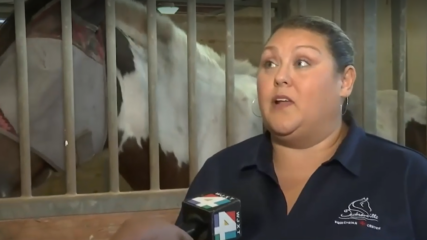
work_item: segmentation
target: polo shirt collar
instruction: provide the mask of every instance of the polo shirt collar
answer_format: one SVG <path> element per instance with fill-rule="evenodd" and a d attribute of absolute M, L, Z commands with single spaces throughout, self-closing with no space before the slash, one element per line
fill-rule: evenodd
<path fill-rule="evenodd" d="M 361 159 L 357 155 L 357 149 L 359 148 L 361 140 L 366 136 L 364 130 L 357 126 L 355 120 L 351 117 L 344 120 L 349 127 L 348 133 L 334 155 L 331 160 L 324 163 L 323 165 L 327 165 L 336 162 L 340 163 L 343 167 L 356 176 L 359 176 L 361 167 Z M 269 132 L 265 132 L 261 137 L 253 155 L 254 157 L 249 159 L 242 164 L 242 170 L 246 169 L 250 167 L 257 167 L 260 171 L 264 172 L 269 175 L 274 175 L 274 169 L 272 161 L 272 147 L 271 140 Z"/>

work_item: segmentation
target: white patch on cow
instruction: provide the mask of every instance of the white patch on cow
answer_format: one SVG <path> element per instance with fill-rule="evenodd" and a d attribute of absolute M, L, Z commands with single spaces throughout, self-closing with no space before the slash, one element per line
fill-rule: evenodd
<path fill-rule="evenodd" d="M 157 103 L 159 134 L 159 142 L 165 152 L 173 152 L 177 159 L 179 164 L 188 163 L 188 127 L 187 100 L 188 96 L 187 87 L 187 35 L 183 30 L 173 25 L 172 38 L 168 45 L 158 41 L 158 51 L 162 51 L 158 55 Z M 197 159 L 199 169 L 207 159 L 217 152 L 226 147 L 225 96 L 225 65 L 221 62 L 224 58 L 206 45 L 198 44 L 196 60 L 196 91 L 197 139 Z M 122 21 L 116 20 L 117 27 L 124 32 L 130 42 L 131 49 L 135 57 L 136 72 L 122 77 L 117 70 L 123 98 L 122 108 L 118 118 L 118 128 L 124 132 L 120 148 L 129 138 L 147 139 L 149 134 L 148 117 L 148 74 L 147 51 L 144 47 L 148 37 Z M 258 70 L 248 62 L 236 60 L 235 65 L 236 70 L 235 81 L 235 106 L 232 137 L 232 143 L 237 143 L 262 133 L 262 122 L 260 118 L 255 116 L 252 111 L 252 100 L 257 97 L 256 80 L 253 73 Z M 127 0 L 121 0 L 122 3 L 127 1 L 131 5 L 138 4 L 138 8 L 144 8 L 142 4 Z"/>
<path fill-rule="evenodd" d="M 136 57 L 135 51 L 133 51 L 135 56 L 135 65 L 136 71 L 123 77 L 120 73 L 120 71 L 117 71 L 117 77 L 119 81 L 122 93 L 122 97 L 123 101 L 118 119 L 118 129 L 123 131 L 122 139 L 119 146 L 119 150 L 122 151 L 122 146 L 128 139 L 135 138 L 139 146 L 142 147 L 141 142 L 141 138 L 146 139 L 148 136 L 148 118 L 147 120 L 148 112 L 148 94 L 147 87 L 142 80 L 147 78 L 147 69 L 141 62 L 139 57 Z"/>
<path fill-rule="evenodd" d="M 397 106 L 398 108 L 397 91 L 395 90 L 381 90 L 377 92 L 377 135 L 390 141 L 397 142 Z M 425 101 L 419 97 L 411 93 L 406 92 L 405 97 L 405 126 L 409 121 L 414 120 L 421 124 L 426 124 L 426 110 Z"/>

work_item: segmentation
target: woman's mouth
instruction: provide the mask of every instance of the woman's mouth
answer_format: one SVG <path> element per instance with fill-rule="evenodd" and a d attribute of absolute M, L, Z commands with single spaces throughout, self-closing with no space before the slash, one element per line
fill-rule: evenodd
<path fill-rule="evenodd" d="M 284 95 L 277 95 L 279 96 L 275 96 L 273 99 L 274 106 L 277 108 L 285 108 L 294 104 L 294 103 L 291 98 L 288 97 Z"/>

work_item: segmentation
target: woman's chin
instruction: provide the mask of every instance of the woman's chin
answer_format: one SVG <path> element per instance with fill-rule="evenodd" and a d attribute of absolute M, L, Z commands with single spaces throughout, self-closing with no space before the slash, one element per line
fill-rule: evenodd
<path fill-rule="evenodd" d="M 298 128 L 298 124 L 283 124 L 282 122 L 282 124 L 275 126 L 273 126 L 269 129 L 271 129 L 271 133 L 279 137 L 285 137 L 290 135 L 295 132 Z"/>

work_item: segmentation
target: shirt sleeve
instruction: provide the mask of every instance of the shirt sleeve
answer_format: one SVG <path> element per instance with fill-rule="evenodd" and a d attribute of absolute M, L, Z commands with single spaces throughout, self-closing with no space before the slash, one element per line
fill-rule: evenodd
<path fill-rule="evenodd" d="M 407 191 L 409 203 L 412 219 L 412 223 L 415 239 L 413 240 L 423 240 L 427 239 L 427 228 L 425 227 L 427 222 L 427 159 L 420 154 L 415 155 L 417 156 L 412 156 L 410 160 L 411 164 L 407 172 Z"/>
<path fill-rule="evenodd" d="M 184 199 L 194 198 L 206 194 L 213 193 L 217 192 L 218 187 L 219 173 L 219 167 L 215 163 L 214 157 L 209 159 L 208 159 L 195 177 L 190 185 L 187 193 Z M 183 224 L 182 214 L 182 210 L 180 212 L 177 219 L 175 225 L 179 226 Z"/>

